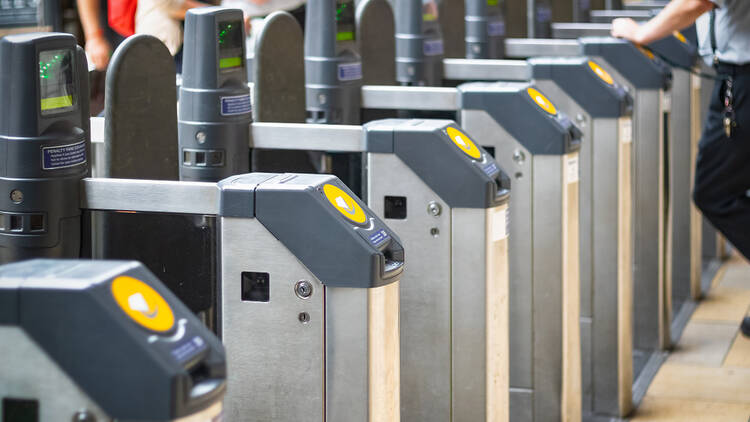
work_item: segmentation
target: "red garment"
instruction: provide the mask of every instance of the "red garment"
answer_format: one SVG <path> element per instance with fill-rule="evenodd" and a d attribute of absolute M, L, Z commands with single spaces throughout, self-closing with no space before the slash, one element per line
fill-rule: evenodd
<path fill-rule="evenodd" d="M 108 23 L 111 28 L 124 37 L 132 36 L 135 32 L 135 17 L 137 5 L 137 0 L 108 0 Z"/>

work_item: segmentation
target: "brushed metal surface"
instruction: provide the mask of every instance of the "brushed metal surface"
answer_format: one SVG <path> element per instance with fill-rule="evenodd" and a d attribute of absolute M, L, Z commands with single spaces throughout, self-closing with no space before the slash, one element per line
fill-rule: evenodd
<path fill-rule="evenodd" d="M 510 273 L 510 395 L 511 421 L 523 420 L 524 415 L 532 414 L 536 420 L 559 420 L 561 416 L 562 372 L 562 327 L 561 323 L 563 274 L 562 237 L 562 212 L 558 204 L 562 203 L 561 161 L 559 156 L 534 156 L 499 126 L 484 111 L 460 111 L 462 127 L 469 131 L 481 145 L 495 147 L 495 159 L 513 178 L 513 198 L 510 203 L 511 222 L 509 251 Z M 514 151 L 522 151 L 527 158 L 521 165 L 513 159 Z M 524 408 L 525 404 L 530 404 L 532 409 Z"/>
<path fill-rule="evenodd" d="M 458 110 L 458 91 L 454 88 L 430 87 L 423 87 L 379 86 L 371 85 L 362 87 L 361 96 L 362 108 L 375 109 L 398 109 L 421 110 Z"/>
<path fill-rule="evenodd" d="M 111 419 L 19 326 L 0 326 L 0 358 L 0 398 L 32 398 L 39 401 L 39 421 L 72 420 L 75 413 L 84 409 L 98 420 L 105 421 Z"/>
<path fill-rule="evenodd" d="M 453 395 L 452 399 L 453 421 L 495 421 L 495 416 L 487 413 L 489 401 L 499 401 L 507 406 L 507 398 L 487 397 L 488 359 L 487 313 L 494 312 L 487 308 L 486 292 L 492 276 L 487 273 L 487 261 L 502 259 L 498 256 L 488 256 L 487 239 L 491 235 L 488 231 L 486 209 L 474 209 L 458 208 L 453 210 L 451 217 L 452 254 L 451 259 L 452 289 L 452 373 Z M 503 350 L 506 359 L 508 351 Z M 502 331 L 507 335 L 507 329 Z"/>
<path fill-rule="evenodd" d="M 581 317 L 592 317 L 593 270 L 596 263 L 592 257 L 596 248 L 594 244 L 593 234 L 594 226 L 594 208 L 598 202 L 593 189 L 595 177 L 602 176 L 593 174 L 593 160 L 595 149 L 603 148 L 604 144 L 616 142 L 617 128 L 615 122 L 609 130 L 599 132 L 594 129 L 604 130 L 600 123 L 602 119 L 592 119 L 590 115 L 560 87 L 555 83 L 549 80 L 534 80 L 535 84 L 550 100 L 558 109 L 563 111 L 572 118 L 583 134 L 583 139 L 579 153 L 579 161 L 581 179 L 579 184 L 580 194 L 580 253 Z M 616 224 L 610 219 L 616 219 L 616 195 L 613 202 L 609 201 L 610 209 L 598 210 L 601 216 L 610 215 L 609 227 L 616 229 Z M 601 168 L 602 171 L 616 174 L 618 168 L 611 166 L 612 160 L 609 167 Z M 615 271 L 618 263 L 609 261 Z M 612 235 L 616 242 L 616 230 Z M 609 160 L 613 157 L 602 157 Z"/>
<path fill-rule="evenodd" d="M 452 209 L 394 154 L 370 153 L 367 157 L 368 174 L 368 206 L 393 229 L 397 232 L 408 255 L 400 286 L 401 316 L 401 414 L 403 420 L 438 420 L 449 421 L 451 416 L 451 341 L 452 337 L 451 320 L 451 217 Z M 384 219 L 385 196 L 402 196 L 407 199 L 407 219 Z M 443 211 L 438 217 L 430 215 L 427 206 L 432 201 L 438 202 Z M 439 235 L 433 236 L 430 229 L 438 229 Z"/>
<path fill-rule="evenodd" d="M 369 406 L 368 340 L 368 289 L 340 288 L 325 288 L 325 410 L 327 422 L 367 421 Z M 302 407 L 296 417 L 284 420 L 297 420 L 303 413 Z"/>
<path fill-rule="evenodd" d="M 563 203 L 564 188 L 561 176 L 563 171 L 561 156 L 550 156 L 538 155 L 533 157 L 533 191 L 532 208 L 533 222 L 531 234 L 533 245 L 533 330 L 534 359 L 533 363 L 534 407 L 535 421 L 562 420 L 561 407 L 561 398 L 563 381 L 562 324 L 564 279 L 563 256 L 563 211 L 559 205 Z"/>
<path fill-rule="evenodd" d="M 533 266 L 535 260 L 555 259 L 555 257 L 535 257 L 532 238 L 533 228 L 532 216 L 533 174 L 534 166 L 533 155 L 491 118 L 486 112 L 477 110 L 461 110 L 460 117 L 462 127 L 468 131 L 481 146 L 495 148 L 495 158 L 498 163 L 512 178 L 512 196 L 509 207 L 509 212 L 511 223 L 509 230 L 510 314 L 510 367 L 511 409 L 518 409 L 523 415 L 531 410 L 521 410 L 523 401 L 519 401 L 514 392 L 517 388 L 531 390 L 535 387 L 532 379 L 534 347 L 533 319 L 533 285 L 534 279 Z M 513 159 L 514 151 L 520 151 L 528 158 L 520 164 Z M 519 414 L 514 412 L 511 416 L 511 420 L 515 421 Z"/>
<path fill-rule="evenodd" d="M 672 68 L 672 109 L 670 114 L 669 131 L 669 194 L 671 206 L 672 230 L 672 263 L 672 305 L 671 314 L 676 315 L 683 303 L 691 299 L 691 273 L 693 256 L 691 252 L 694 237 L 700 235 L 692 229 L 691 220 L 693 168 L 694 163 L 691 156 L 692 128 L 691 120 L 693 103 L 691 99 L 692 86 L 690 72 L 677 68 Z"/>
<path fill-rule="evenodd" d="M 527 81 L 531 76 L 531 69 L 526 61 L 516 60 L 462 59 L 443 59 L 444 73 L 444 78 L 451 80 L 465 80 L 469 81 L 486 80 Z"/>
<path fill-rule="evenodd" d="M 257 219 L 222 218 L 220 222 L 220 240 L 222 245 L 221 276 L 221 336 L 227 353 L 227 389 L 225 415 L 229 421 L 252 420 L 323 421 L 325 409 L 325 295 L 325 288 Z M 269 302 L 241 301 L 241 273 L 246 272 L 268 272 L 270 287 Z M 313 284 L 313 295 L 306 299 L 300 299 L 294 292 L 294 284 L 301 280 L 306 280 Z M 353 416 L 358 414 L 354 406 L 368 403 L 366 392 L 360 391 L 360 400 L 351 404 Z M 297 316 L 303 312 L 309 313 L 309 322 L 302 324 Z M 362 343 L 356 337 L 351 339 L 352 344 Z M 366 329 L 359 335 L 367 337 Z"/>
<path fill-rule="evenodd" d="M 81 181 L 81 208 L 93 210 L 112 211 L 131 211 L 142 212 L 217 215 L 219 211 L 219 190 L 216 183 L 143 180 L 127 179 L 88 178 Z"/>
<path fill-rule="evenodd" d="M 542 56 L 577 56 L 581 55 L 581 47 L 577 40 L 553 39 L 506 38 L 505 43 L 505 49 L 506 57 L 511 58 L 524 58 Z"/>
<path fill-rule="evenodd" d="M 250 148 L 305 150 L 341 152 L 361 152 L 365 149 L 363 129 L 358 125 L 339 125 L 292 123 L 252 123 L 251 128 Z"/>
<path fill-rule="evenodd" d="M 552 38 L 573 39 L 586 36 L 610 36 L 611 24 L 607 23 L 551 23 Z"/>
<path fill-rule="evenodd" d="M 634 238 L 634 347 L 639 349 L 654 350 L 663 347 L 662 341 L 665 324 L 663 310 L 666 296 L 664 275 L 665 261 L 665 241 L 664 237 L 665 217 L 665 171 L 663 115 L 663 92 L 654 90 L 641 90 L 635 93 L 634 110 L 634 139 L 635 166 L 634 175 L 634 227 L 636 227 Z"/>

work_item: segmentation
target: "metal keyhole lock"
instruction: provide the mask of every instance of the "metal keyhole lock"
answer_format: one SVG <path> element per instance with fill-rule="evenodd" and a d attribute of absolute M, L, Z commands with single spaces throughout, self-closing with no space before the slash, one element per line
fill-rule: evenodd
<path fill-rule="evenodd" d="M 72 418 L 72 422 L 96 422 L 96 417 L 92 414 L 86 410 L 82 410 L 75 413 Z"/>
<path fill-rule="evenodd" d="M 585 127 L 586 125 L 586 118 L 583 114 L 579 113 L 576 116 L 576 124 L 581 128 Z"/>
<path fill-rule="evenodd" d="M 304 299 L 308 299 L 313 293 L 313 287 L 310 282 L 305 280 L 300 280 L 295 285 L 295 293 L 299 298 Z"/>
<path fill-rule="evenodd" d="M 520 166 L 524 164 L 525 162 L 526 157 L 524 152 L 519 149 L 516 149 L 513 154 L 512 158 L 515 163 Z"/>
<path fill-rule="evenodd" d="M 435 217 L 436 217 L 440 216 L 442 212 L 442 208 L 439 203 L 435 202 L 436 201 L 432 201 L 428 203 L 428 207 L 427 210 L 429 214 Z"/>

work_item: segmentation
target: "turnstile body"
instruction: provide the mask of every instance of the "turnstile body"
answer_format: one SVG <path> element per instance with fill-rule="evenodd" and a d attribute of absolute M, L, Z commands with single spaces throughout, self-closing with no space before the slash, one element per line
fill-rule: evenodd
<path fill-rule="evenodd" d="M 634 223 L 633 288 L 633 349 L 632 373 L 636 381 L 645 366 L 659 362 L 654 352 L 668 346 L 670 342 L 669 326 L 668 291 L 667 279 L 671 262 L 666 258 L 667 220 L 668 212 L 665 191 L 667 175 L 665 165 L 665 126 L 669 120 L 670 97 L 668 91 L 670 85 L 669 70 L 645 50 L 640 51 L 633 45 L 624 41 L 607 38 L 582 38 L 578 40 L 509 40 L 505 46 L 510 56 L 521 57 L 554 55 L 573 56 L 584 54 L 594 59 L 619 82 L 626 86 L 633 97 L 633 197 Z M 584 408 L 591 413 L 625 416 L 631 409 L 630 389 L 627 366 L 622 368 L 616 377 L 594 377 L 591 381 L 606 384 L 609 388 L 594 388 L 591 398 L 584 402 Z M 624 351 L 627 347 L 610 334 L 613 350 Z M 608 365 L 614 367 L 628 360 L 619 357 Z"/>
<path fill-rule="evenodd" d="M 222 401 L 226 387 L 226 366 L 224 350 L 218 339 L 150 272 L 137 262 L 113 261 L 34 260 L 0 266 L 0 348 L 3 358 L 0 362 L 0 395 L 3 399 L 0 409 L 7 421 L 38 420 L 106 420 L 205 421 L 221 417 Z"/>
<path fill-rule="evenodd" d="M 632 305 L 633 203 L 632 164 L 633 136 L 632 105 L 630 97 L 614 79 L 596 63 L 586 58 L 570 58 L 546 59 L 532 59 L 536 84 L 554 100 L 557 106 L 575 119 L 584 139 L 580 152 L 581 177 L 580 186 L 581 320 L 582 383 L 584 408 L 589 410 L 591 397 L 608 390 L 616 379 L 620 385 L 632 384 Z M 621 401 L 628 402 L 630 392 L 623 388 Z M 587 70 L 593 77 L 585 78 Z"/>
<path fill-rule="evenodd" d="M 364 126 L 370 150 L 366 157 L 368 205 L 398 232 L 405 247 L 411 251 L 400 290 L 401 310 L 401 416 L 403 420 L 465 420 L 508 421 L 508 187 L 509 183 L 491 155 L 475 144 L 469 136 L 449 121 L 437 120 L 386 120 L 372 122 Z"/>
<path fill-rule="evenodd" d="M 460 121 L 482 146 L 492 149 L 500 166 L 509 171 L 513 180 L 513 199 L 510 206 L 513 223 L 510 227 L 510 371 L 510 420 L 580 420 L 580 344 L 579 321 L 580 298 L 579 273 L 579 157 L 580 139 L 565 115 L 556 111 L 553 105 L 534 87 L 524 83 L 467 83 L 460 87 Z M 517 110 L 517 115 L 507 114 L 508 109 Z"/>
<path fill-rule="evenodd" d="M 230 420 L 245 420 L 249 415 L 260 420 L 303 420 L 336 421 L 399 420 L 399 280 L 403 264 L 403 250 L 397 237 L 334 177 L 321 175 L 235 176 L 234 177 L 219 183 L 225 195 L 221 205 L 226 212 L 221 221 L 220 237 L 225 255 L 221 265 L 221 333 L 228 355 L 229 378 L 226 414 Z"/>
<path fill-rule="evenodd" d="M 567 238 L 575 248 L 567 249 L 555 238 L 549 241 L 547 250 L 510 246 L 511 296 L 511 395 L 510 420 L 522 418 L 576 418 L 580 413 L 580 402 L 576 393 L 580 388 L 580 351 L 578 329 L 579 267 L 578 254 L 578 199 L 570 201 L 574 209 L 554 212 L 567 213 L 576 225 L 562 222 L 547 234 L 554 237 L 570 230 L 575 231 L 574 237 Z M 503 168 L 508 165 L 499 157 L 525 157 L 529 154 L 516 149 L 508 139 L 518 139 L 519 144 L 541 142 L 532 129 L 542 127 L 552 143 L 571 143 L 576 167 L 579 136 L 572 122 L 562 113 L 550 113 L 541 108 L 547 102 L 534 86 L 523 84 L 478 85 L 465 84 L 455 88 L 364 86 L 363 91 L 363 108 L 399 110 L 409 112 L 433 111 L 456 112 L 463 128 L 496 157 Z M 462 60 L 447 60 L 432 64 L 440 69 L 418 74 L 416 66 L 413 79 L 421 84 L 441 83 L 433 77 L 440 72 L 450 80 L 474 79 L 498 79 L 497 73 L 489 77 L 468 74 Z M 561 181 L 553 169 L 561 166 L 559 156 L 548 157 L 544 154 L 534 160 L 535 175 L 523 181 L 514 180 L 514 186 L 524 183 L 556 184 Z M 543 239 L 538 225 L 546 225 L 540 220 L 527 219 L 531 203 L 540 204 L 542 198 L 532 199 L 531 186 L 521 185 L 524 192 L 519 206 L 513 198 L 510 207 L 522 210 L 511 214 L 521 218 L 519 233 L 527 233 L 533 229 Z M 565 275 L 558 273 L 547 277 L 539 274 L 531 265 L 554 268 L 567 258 L 566 252 L 574 257 L 575 263 Z M 539 296 L 550 290 L 572 292 L 553 306 Z M 512 119 L 502 116 L 515 106 L 528 111 L 523 119 Z M 575 320 L 575 328 L 564 328 L 557 322 L 564 318 L 567 322 Z M 475 69 L 484 70 L 482 60 L 477 60 Z M 551 170 L 543 170 L 545 160 L 550 160 Z M 510 136 L 506 125 L 512 125 L 516 130 Z M 517 397 L 514 404 L 514 378 L 519 387 L 515 390 Z M 527 71 L 526 63 L 521 62 L 521 73 Z M 511 243 L 520 241 L 510 236 Z"/>

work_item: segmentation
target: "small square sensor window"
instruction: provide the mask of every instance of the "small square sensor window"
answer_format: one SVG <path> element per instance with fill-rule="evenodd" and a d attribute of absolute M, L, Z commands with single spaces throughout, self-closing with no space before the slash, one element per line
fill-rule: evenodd
<path fill-rule="evenodd" d="M 37 400 L 5 398 L 2 401 L 2 421 L 25 422 L 39 422 L 39 404 Z"/>
<path fill-rule="evenodd" d="M 406 219 L 407 215 L 407 198 L 402 196 L 384 196 L 384 215 L 386 219 Z"/>
<path fill-rule="evenodd" d="M 270 298 L 270 280 L 269 273 L 253 272 L 242 272 L 241 289 L 241 297 L 242 301 L 265 302 L 269 302 Z"/>

